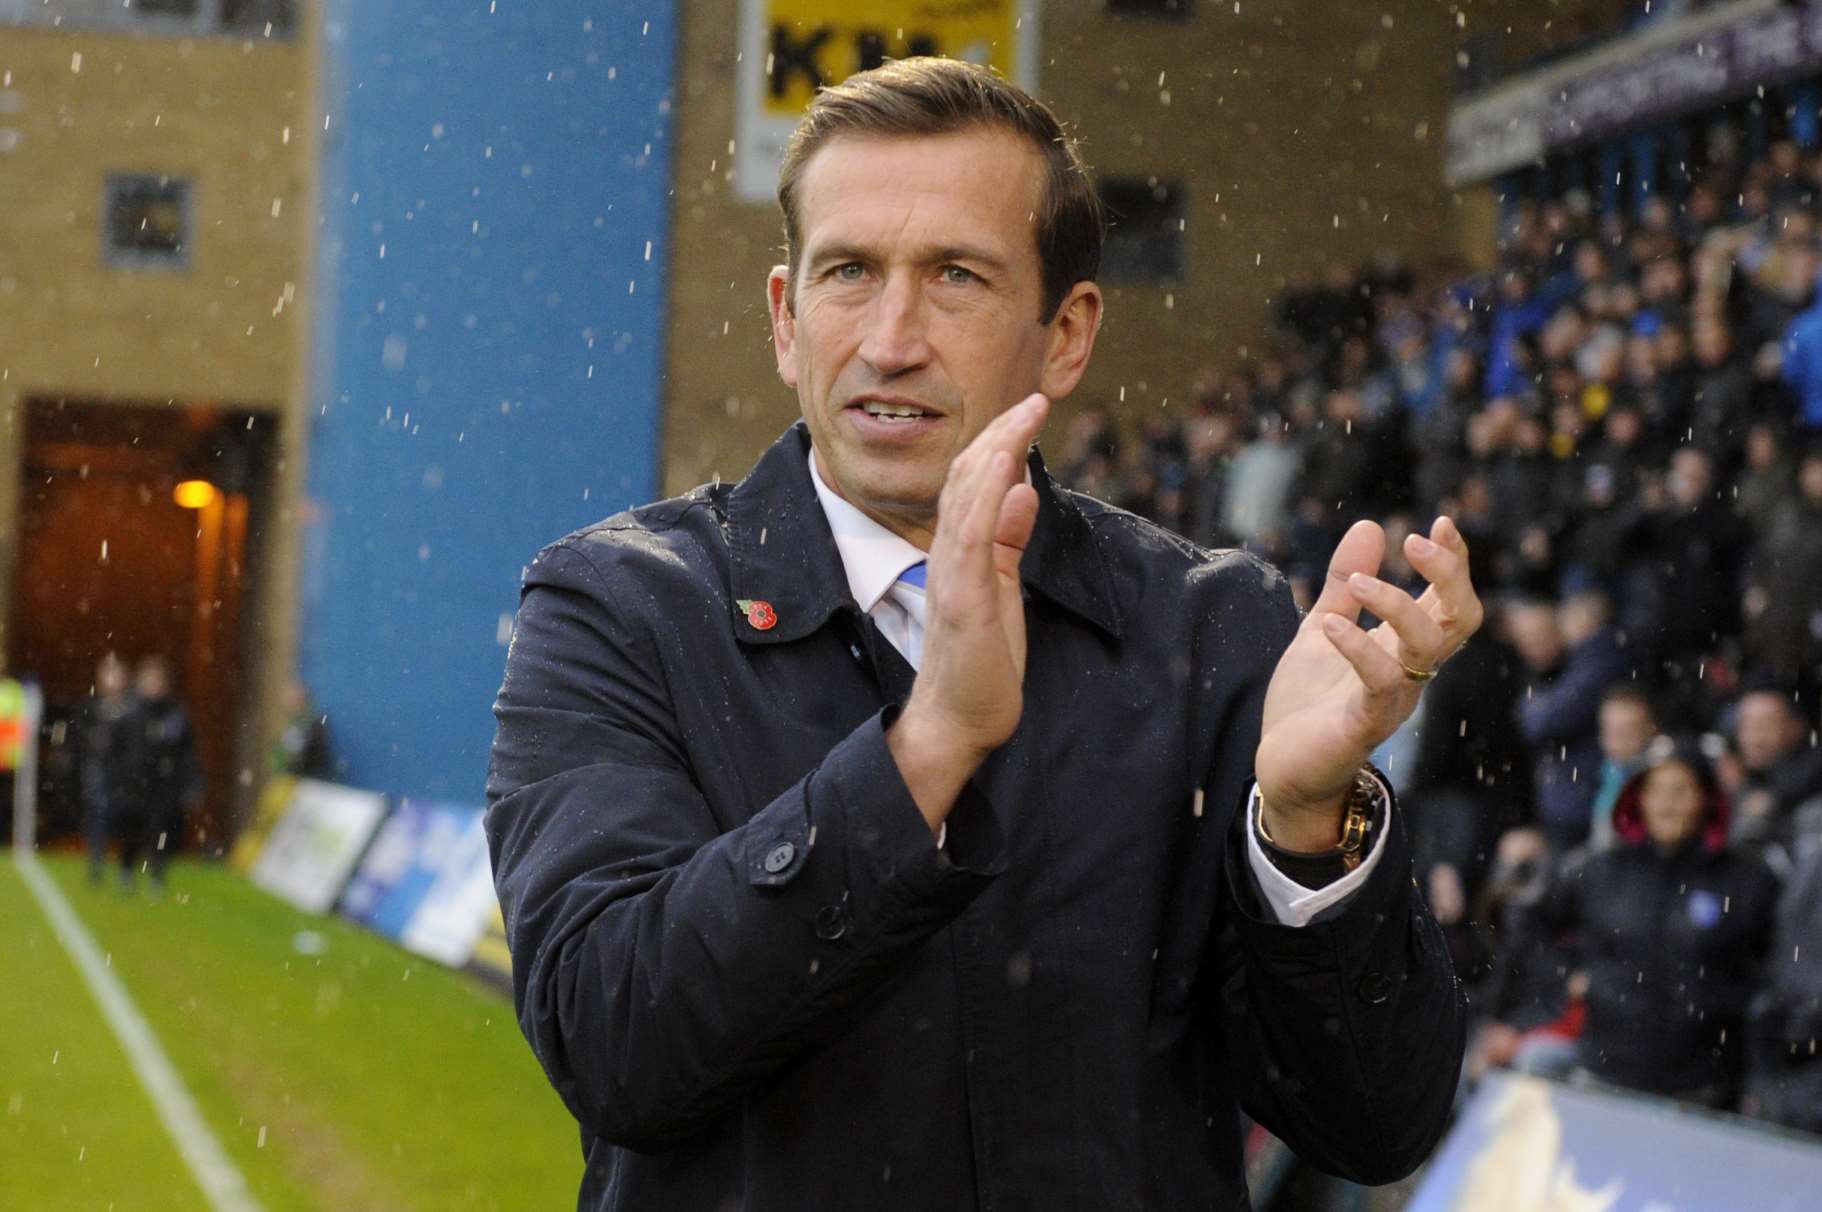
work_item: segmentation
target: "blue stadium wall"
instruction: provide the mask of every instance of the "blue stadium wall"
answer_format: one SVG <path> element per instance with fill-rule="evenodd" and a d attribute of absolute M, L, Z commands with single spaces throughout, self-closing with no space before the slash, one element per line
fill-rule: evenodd
<path fill-rule="evenodd" d="M 670 145 L 678 12 L 672 0 L 646 0 L 636 6 L 590 0 L 328 0 L 323 25 L 323 151 L 312 419 L 300 589 L 299 673 L 328 718 L 342 781 L 387 792 L 479 802 L 509 622 L 523 565 L 543 543 L 657 492 Z"/>

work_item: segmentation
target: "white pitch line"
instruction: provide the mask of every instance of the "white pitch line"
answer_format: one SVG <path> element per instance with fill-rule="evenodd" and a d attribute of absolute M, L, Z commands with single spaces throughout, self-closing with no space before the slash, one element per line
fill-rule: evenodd
<path fill-rule="evenodd" d="M 77 914 L 31 851 L 14 850 L 15 863 L 63 947 L 75 963 L 151 1099 L 165 1127 L 215 1212 L 263 1212 L 249 1191 L 246 1182 L 204 1120 L 199 1109 L 148 1024 Z"/>

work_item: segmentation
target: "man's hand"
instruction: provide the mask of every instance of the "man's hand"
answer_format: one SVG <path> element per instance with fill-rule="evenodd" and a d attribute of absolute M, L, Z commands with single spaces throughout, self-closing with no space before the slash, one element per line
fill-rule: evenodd
<path fill-rule="evenodd" d="M 1384 554 L 1385 534 L 1377 524 L 1362 520 L 1349 529 L 1334 552 L 1322 592 L 1277 665 L 1267 692 L 1255 769 L 1268 832 L 1284 849 L 1312 852 L 1334 847 L 1339 839 L 1342 804 L 1356 774 L 1376 746 L 1392 734 L 1415 710 L 1423 682 L 1412 675 L 1432 671 L 1479 628 L 1484 612 L 1469 580 L 1467 546 L 1451 519 L 1437 520 L 1428 539 L 1415 532 L 1404 541 L 1405 558 L 1431 583 L 1419 599 L 1375 578 Z M 1356 624 L 1363 606 L 1385 621 L 1368 633 Z"/>
<path fill-rule="evenodd" d="M 1049 411 L 1048 398 L 1035 393 L 991 422 L 951 464 L 938 504 L 938 521 L 928 556 L 926 620 L 922 661 L 908 704 L 888 734 L 888 743 L 909 789 L 933 831 L 939 830 L 962 788 L 988 754 L 1011 737 L 1022 713 L 1026 642 L 1019 564 L 1036 520 L 1039 498 L 1024 479 L 1025 455 Z"/>

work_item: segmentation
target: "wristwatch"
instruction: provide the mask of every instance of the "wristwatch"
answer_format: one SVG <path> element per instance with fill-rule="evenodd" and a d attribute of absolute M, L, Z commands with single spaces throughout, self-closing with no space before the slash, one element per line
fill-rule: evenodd
<path fill-rule="evenodd" d="M 1388 803 L 1384 776 L 1369 764 L 1356 773 L 1355 780 L 1344 803 L 1340 839 L 1332 849 L 1314 852 L 1287 851 L 1273 841 L 1264 823 L 1264 802 L 1262 796 L 1254 816 L 1254 832 L 1269 860 L 1297 882 L 1319 887 L 1355 870 L 1370 852 L 1373 840 L 1386 819 Z"/>

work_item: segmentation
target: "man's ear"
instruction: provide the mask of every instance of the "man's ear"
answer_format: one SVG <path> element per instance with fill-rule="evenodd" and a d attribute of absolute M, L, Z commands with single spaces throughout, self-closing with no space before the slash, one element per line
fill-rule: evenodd
<path fill-rule="evenodd" d="M 1090 281 L 1081 281 L 1071 288 L 1047 326 L 1049 331 L 1040 389 L 1054 401 L 1064 398 L 1077 386 L 1089 363 L 1102 315 L 1103 298 L 1098 285 Z"/>
<path fill-rule="evenodd" d="M 774 342 L 774 349 L 777 371 L 784 385 L 796 389 L 798 376 L 795 356 L 795 319 L 791 294 L 792 285 L 788 266 L 773 266 L 767 281 L 768 304 Z"/>

